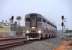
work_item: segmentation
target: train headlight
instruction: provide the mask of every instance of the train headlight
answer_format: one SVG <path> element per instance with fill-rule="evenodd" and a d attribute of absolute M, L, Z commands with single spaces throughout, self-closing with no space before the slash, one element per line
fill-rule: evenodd
<path fill-rule="evenodd" d="M 35 29 L 37 27 L 32 27 L 32 29 Z"/>
<path fill-rule="evenodd" d="M 42 31 L 40 30 L 38 30 L 38 33 L 42 33 Z"/>
<path fill-rule="evenodd" d="M 27 29 L 26 33 L 30 33 L 29 29 L 28 31 Z"/>

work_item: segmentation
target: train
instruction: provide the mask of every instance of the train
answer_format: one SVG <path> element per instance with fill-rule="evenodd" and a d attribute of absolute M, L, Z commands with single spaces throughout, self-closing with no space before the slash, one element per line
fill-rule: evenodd
<path fill-rule="evenodd" d="M 58 36 L 57 35 L 57 29 L 56 25 L 51 22 L 45 18 L 43 18 L 45 17 L 40 14 L 36 13 L 28 13 L 30 14 L 26 14 L 25 17 L 25 29 L 26 27 L 25 31 L 25 35 L 27 39 L 28 40 L 35 39 L 39 39 L 50 38 Z"/>

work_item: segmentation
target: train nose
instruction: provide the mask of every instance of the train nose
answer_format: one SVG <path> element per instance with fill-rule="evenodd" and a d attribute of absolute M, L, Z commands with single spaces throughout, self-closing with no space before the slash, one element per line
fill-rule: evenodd
<path fill-rule="evenodd" d="M 39 36 L 39 34 L 37 33 L 30 33 L 25 35 L 31 37 L 29 38 L 34 38 Z"/>

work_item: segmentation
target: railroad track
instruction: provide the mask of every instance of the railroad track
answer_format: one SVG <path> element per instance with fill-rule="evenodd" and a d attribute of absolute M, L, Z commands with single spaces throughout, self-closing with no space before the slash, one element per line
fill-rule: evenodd
<path fill-rule="evenodd" d="M 0 42 L 0 49 L 9 48 L 10 47 L 17 46 L 25 43 L 23 42 L 27 40 L 24 38 L 7 38 L 5 39 L 1 39 Z"/>

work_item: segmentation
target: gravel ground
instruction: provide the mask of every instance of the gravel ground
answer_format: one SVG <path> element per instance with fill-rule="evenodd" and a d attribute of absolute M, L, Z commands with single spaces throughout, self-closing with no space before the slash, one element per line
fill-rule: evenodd
<path fill-rule="evenodd" d="M 60 39 L 58 38 L 52 38 L 54 39 L 49 39 L 41 40 L 37 41 L 39 40 L 35 41 L 30 41 L 23 45 L 11 48 L 5 49 L 8 50 L 53 50 L 53 48 L 55 48 L 59 45 Z"/>

